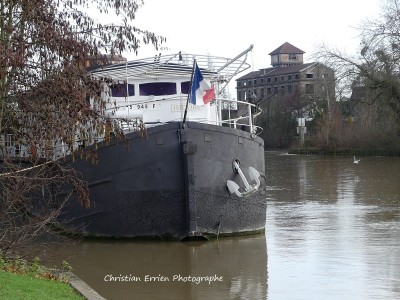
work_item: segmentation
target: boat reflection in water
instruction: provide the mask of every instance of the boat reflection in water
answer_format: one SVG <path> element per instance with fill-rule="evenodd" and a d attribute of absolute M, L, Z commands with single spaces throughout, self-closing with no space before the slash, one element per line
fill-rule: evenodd
<path fill-rule="evenodd" d="M 246 237 L 229 238 L 205 242 L 188 242 L 184 243 L 144 241 L 136 242 L 85 241 L 68 249 L 64 249 L 64 254 L 68 255 L 74 273 L 96 290 L 99 294 L 108 299 L 173 299 L 267 299 L 267 262 L 266 239 L 264 234 Z"/>

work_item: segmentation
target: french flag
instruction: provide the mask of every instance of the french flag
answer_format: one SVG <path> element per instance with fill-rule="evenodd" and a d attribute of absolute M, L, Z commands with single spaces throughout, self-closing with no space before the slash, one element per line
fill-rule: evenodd
<path fill-rule="evenodd" d="M 210 87 L 210 86 L 203 77 L 203 76 L 196 62 L 195 65 L 195 69 L 192 81 L 191 91 L 190 98 L 190 103 L 194 104 L 195 105 L 204 105 L 210 102 L 216 98 L 215 93 L 214 86 Z"/>

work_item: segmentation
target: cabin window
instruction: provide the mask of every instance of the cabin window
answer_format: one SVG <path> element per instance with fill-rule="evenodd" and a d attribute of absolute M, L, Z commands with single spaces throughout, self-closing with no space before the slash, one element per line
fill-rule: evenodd
<path fill-rule="evenodd" d="M 190 89 L 189 90 L 190 82 L 188 81 L 184 81 L 186 82 L 182 82 L 181 85 L 181 93 L 186 94 L 188 94 Z"/>
<path fill-rule="evenodd" d="M 139 87 L 139 92 L 140 96 L 148 96 L 152 95 L 153 96 L 172 95 L 177 94 L 176 82 L 151 82 L 153 83 L 148 83 L 140 84 Z"/>
<path fill-rule="evenodd" d="M 110 86 L 111 92 L 111 96 L 114 97 L 126 97 L 127 91 L 128 90 L 128 96 L 134 96 L 135 94 L 134 84 L 128 84 L 128 89 L 125 83 L 122 84 L 114 84 Z"/>

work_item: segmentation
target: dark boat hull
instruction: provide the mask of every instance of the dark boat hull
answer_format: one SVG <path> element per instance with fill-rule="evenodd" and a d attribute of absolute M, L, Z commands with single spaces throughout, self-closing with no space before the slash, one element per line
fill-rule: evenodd
<path fill-rule="evenodd" d="M 181 240 L 185 238 L 225 235 L 248 234 L 264 230 L 266 218 L 265 177 L 261 179 L 262 184 L 257 192 L 245 198 L 230 194 L 226 187 L 227 180 L 233 180 L 240 186 L 244 185 L 233 167 L 233 160 L 238 159 L 243 170 L 251 166 L 257 169 L 261 174 L 265 173 L 263 140 L 247 132 L 231 128 L 188 122 L 182 130 L 180 122 L 149 128 L 146 137 L 142 138 L 136 133 L 130 133 L 126 135 L 127 140 L 100 145 L 98 152 L 99 163 L 95 166 L 82 160 L 69 161 L 70 165 L 81 172 L 89 185 L 91 202 L 90 208 L 86 209 L 80 206 L 77 201 L 71 200 L 59 219 L 61 226 L 68 231 L 74 231 L 85 236 L 127 238 L 168 238 Z"/>

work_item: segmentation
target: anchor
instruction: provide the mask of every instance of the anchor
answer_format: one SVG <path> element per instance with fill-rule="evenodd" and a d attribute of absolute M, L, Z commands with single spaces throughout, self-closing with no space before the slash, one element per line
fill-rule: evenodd
<path fill-rule="evenodd" d="M 257 191 L 260 185 L 260 179 L 259 181 L 260 174 L 255 168 L 251 167 L 248 168 L 249 176 L 251 181 L 255 181 L 255 184 L 251 185 L 249 183 L 243 173 L 240 167 L 239 162 L 236 158 L 233 163 L 234 170 L 237 171 L 243 182 L 245 186 L 244 191 L 240 192 L 239 190 L 240 188 L 234 181 L 230 180 L 227 181 L 227 187 L 230 193 L 230 194 L 234 193 L 239 197 L 245 197 L 250 195 Z"/>

